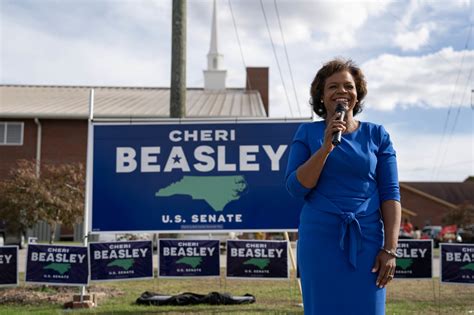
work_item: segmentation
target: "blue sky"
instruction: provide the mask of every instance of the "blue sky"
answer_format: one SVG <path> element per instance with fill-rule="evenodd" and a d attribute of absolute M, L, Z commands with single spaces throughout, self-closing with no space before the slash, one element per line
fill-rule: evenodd
<path fill-rule="evenodd" d="M 232 6 L 246 66 L 270 66 L 270 108 L 272 117 L 309 116 L 309 85 L 319 67 L 325 62 L 337 56 L 352 58 L 361 66 L 368 80 L 369 90 L 364 111 L 358 119 L 383 124 L 391 134 L 399 159 L 400 179 L 406 181 L 462 181 L 469 175 L 474 175 L 473 118 L 472 99 L 474 58 L 472 26 L 474 12 L 472 0 L 395 1 L 334 1 L 262 0 L 282 72 L 280 76 L 259 0 L 218 0 L 219 48 L 224 57 L 224 67 L 228 70 L 227 87 L 244 87 L 245 72 L 232 19 L 229 2 Z M 0 84 L 102 85 L 111 86 L 153 86 L 168 87 L 170 81 L 171 39 L 171 0 L 41 0 L 0 0 L 1 37 Z M 188 0 L 187 83 L 189 87 L 202 87 L 206 56 L 209 48 L 212 0 Z M 285 54 L 276 8 L 278 10 L 295 85 L 294 90 Z"/>

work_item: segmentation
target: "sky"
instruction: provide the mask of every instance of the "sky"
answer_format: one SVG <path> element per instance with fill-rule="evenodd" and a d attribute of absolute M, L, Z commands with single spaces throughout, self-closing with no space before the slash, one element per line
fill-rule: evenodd
<path fill-rule="evenodd" d="M 368 82 L 368 92 L 363 111 L 356 119 L 384 125 L 390 134 L 397 153 L 400 181 L 462 181 L 474 172 L 473 120 L 474 116 L 474 57 L 472 28 L 474 19 L 474 5 L 472 0 L 323 1 L 275 0 L 217 0 L 219 48 L 227 74 L 227 87 L 245 87 L 245 66 L 270 67 L 270 116 L 274 118 L 289 117 L 311 117 L 309 87 L 318 69 L 326 62 L 336 57 L 350 58 L 362 68 Z M 172 0 L 0 0 L 0 84 L 170 87 Z M 203 71 L 207 65 L 211 28 L 212 0 L 187 0 L 187 87 L 203 87 Z"/>

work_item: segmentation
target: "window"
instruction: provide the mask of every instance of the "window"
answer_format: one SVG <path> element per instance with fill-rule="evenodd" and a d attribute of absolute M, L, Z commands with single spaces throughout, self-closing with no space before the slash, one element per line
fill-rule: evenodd
<path fill-rule="evenodd" d="M 24 122 L 0 122 L 0 145 L 23 145 L 23 136 Z"/>

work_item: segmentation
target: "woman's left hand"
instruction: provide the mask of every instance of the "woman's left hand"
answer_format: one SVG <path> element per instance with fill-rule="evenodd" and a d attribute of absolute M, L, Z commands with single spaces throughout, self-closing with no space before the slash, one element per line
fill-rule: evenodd
<path fill-rule="evenodd" d="M 396 265 L 396 258 L 383 251 L 380 251 L 375 260 L 375 264 L 373 268 L 372 267 L 372 272 L 378 272 L 378 276 L 376 281 L 376 285 L 380 288 L 384 288 L 394 277 Z"/>

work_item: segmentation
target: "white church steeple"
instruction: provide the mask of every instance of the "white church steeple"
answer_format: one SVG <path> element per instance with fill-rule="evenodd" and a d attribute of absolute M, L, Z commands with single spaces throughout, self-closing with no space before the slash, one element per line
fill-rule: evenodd
<path fill-rule="evenodd" d="M 216 0 L 214 0 L 213 5 L 213 13 L 212 22 L 211 37 L 209 53 L 207 55 L 207 70 L 204 70 L 204 88 L 207 90 L 225 90 L 226 86 L 225 84 L 226 78 L 226 70 L 222 70 L 223 55 L 219 54 L 218 47 L 217 11 Z"/>

